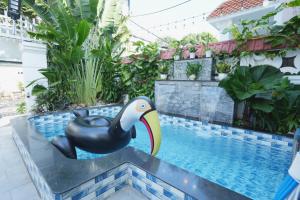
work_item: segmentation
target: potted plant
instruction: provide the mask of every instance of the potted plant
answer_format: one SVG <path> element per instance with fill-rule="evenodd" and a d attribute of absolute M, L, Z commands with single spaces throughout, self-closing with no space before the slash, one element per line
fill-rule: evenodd
<path fill-rule="evenodd" d="M 169 71 L 170 62 L 166 61 L 165 61 L 161 63 L 160 64 L 158 69 L 160 74 L 160 78 L 163 80 L 166 80 L 168 75 Z"/>
<path fill-rule="evenodd" d="M 227 77 L 227 75 L 231 70 L 231 65 L 227 63 L 223 62 L 220 62 L 216 64 L 216 66 L 218 74 L 218 80 L 222 80 Z"/>
<path fill-rule="evenodd" d="M 187 78 L 188 76 L 189 80 L 196 80 L 196 77 L 197 79 L 199 73 L 202 69 L 202 65 L 198 63 L 188 63 L 186 70 Z"/>
<path fill-rule="evenodd" d="M 181 55 L 182 51 L 180 47 L 176 48 L 176 50 L 174 56 L 174 60 L 178 61 L 179 60 L 180 60 Z"/>
<path fill-rule="evenodd" d="M 189 47 L 189 52 L 190 54 L 189 55 L 190 59 L 195 59 L 195 54 L 196 56 L 195 52 L 196 54 L 196 48 L 194 46 L 190 46 L 192 47 Z"/>
<path fill-rule="evenodd" d="M 211 48 L 207 47 L 205 47 L 205 57 L 208 58 L 212 57 L 212 52 Z"/>
<path fill-rule="evenodd" d="M 170 47 L 170 48 L 175 49 L 174 58 L 174 60 L 180 60 L 181 55 L 182 53 L 181 42 L 176 40 L 175 40 L 171 42 Z"/>

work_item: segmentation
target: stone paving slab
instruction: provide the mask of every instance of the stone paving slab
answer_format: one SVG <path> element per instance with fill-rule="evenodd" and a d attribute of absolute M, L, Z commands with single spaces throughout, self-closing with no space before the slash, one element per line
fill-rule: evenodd
<path fill-rule="evenodd" d="M 11 132 L 11 128 L 8 123 L 6 126 L 0 126 L 0 195 L 0 199 L 7 200 L 22 200 L 26 199 L 37 200 L 41 200 L 32 182 L 25 166 L 17 148 L 13 140 Z M 4 120 L 3 118 L 0 120 Z"/>

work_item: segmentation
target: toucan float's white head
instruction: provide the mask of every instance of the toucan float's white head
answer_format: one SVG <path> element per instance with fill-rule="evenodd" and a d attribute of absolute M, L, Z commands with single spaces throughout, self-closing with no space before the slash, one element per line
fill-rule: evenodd
<path fill-rule="evenodd" d="M 161 140 L 161 133 L 159 120 L 157 111 L 156 110 L 154 105 L 150 99 L 146 97 L 137 97 L 131 101 L 125 106 L 125 110 L 124 110 L 120 119 L 120 123 L 121 127 L 124 131 L 128 131 L 133 127 L 135 123 L 139 121 L 143 122 L 147 129 L 150 138 L 151 144 L 151 154 L 154 155 L 158 152 L 160 146 Z"/>

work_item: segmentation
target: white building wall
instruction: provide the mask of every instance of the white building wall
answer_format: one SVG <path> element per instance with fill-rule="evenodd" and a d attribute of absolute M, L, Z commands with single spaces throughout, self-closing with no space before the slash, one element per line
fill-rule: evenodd
<path fill-rule="evenodd" d="M 0 64 L 0 93 L 3 93 L 8 94 L 14 92 L 18 92 L 20 91 L 18 85 L 19 83 L 23 83 L 23 72 L 21 64 Z"/>
<path fill-rule="evenodd" d="M 23 77 L 25 85 L 27 85 L 32 81 L 43 77 L 38 70 L 43 68 L 47 68 L 47 53 L 46 46 L 45 44 L 29 41 L 23 41 L 22 52 L 22 59 Z M 31 95 L 32 87 L 33 86 L 25 88 L 26 101 L 26 105 L 28 112 L 32 109 L 35 102 L 35 97 Z M 45 82 L 40 82 L 45 85 L 47 85 L 48 84 L 44 81 Z"/>
<path fill-rule="evenodd" d="M 20 39 L 16 39 L 7 37 L 0 37 L 0 61 L 10 61 L 21 62 L 21 43 Z"/>

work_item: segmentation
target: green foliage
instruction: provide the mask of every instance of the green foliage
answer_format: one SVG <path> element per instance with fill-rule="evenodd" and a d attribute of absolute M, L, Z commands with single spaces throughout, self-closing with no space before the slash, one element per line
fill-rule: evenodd
<path fill-rule="evenodd" d="M 172 62 L 170 61 L 161 61 L 159 65 L 159 69 L 158 69 L 160 74 L 168 74 L 169 72 L 170 67 L 172 64 Z"/>
<path fill-rule="evenodd" d="M 154 100 L 154 84 L 159 75 L 159 65 L 160 65 L 158 44 L 154 43 L 146 44 L 140 41 L 134 44 L 136 47 L 136 54 L 130 56 L 132 63 L 124 65 L 123 70 L 123 81 L 130 98 L 133 98 L 139 96 L 147 96 Z"/>
<path fill-rule="evenodd" d="M 220 73 L 229 73 L 231 70 L 231 65 L 225 62 L 219 62 L 216 64 L 217 72 Z"/>
<path fill-rule="evenodd" d="M 25 114 L 26 112 L 26 106 L 25 102 L 20 102 L 22 103 L 17 104 L 17 109 L 16 110 L 18 114 Z"/>
<path fill-rule="evenodd" d="M 244 102 L 246 106 L 244 111 L 243 124 L 252 128 L 262 130 L 266 130 L 274 132 L 285 133 L 295 130 L 296 127 L 300 125 L 299 116 L 300 118 L 300 88 L 290 83 L 288 79 L 283 77 L 284 74 L 278 69 L 273 66 L 258 66 L 250 68 L 241 66 L 236 68 L 234 72 L 228 75 L 228 77 L 220 82 L 219 86 L 225 89 L 230 96 L 237 102 Z"/>
<path fill-rule="evenodd" d="M 100 85 L 99 82 L 100 81 L 99 76 L 100 76 L 99 69 L 99 61 L 96 57 L 95 59 L 84 59 L 81 61 L 79 66 L 75 69 L 74 78 L 76 81 L 73 82 L 72 86 L 74 93 L 74 98 L 73 103 L 77 103 L 78 104 L 83 103 L 88 106 L 95 105 L 97 100 L 97 94 L 99 90 Z"/>
<path fill-rule="evenodd" d="M 186 73 L 188 77 L 192 75 L 196 75 L 194 76 L 198 77 L 198 75 L 202 69 L 204 67 L 199 63 L 190 63 L 190 61 L 187 65 Z"/>
<path fill-rule="evenodd" d="M 99 84 L 100 84 L 98 96 L 102 101 L 111 103 L 112 102 L 116 102 L 120 100 L 122 95 L 125 91 L 125 83 L 122 82 L 123 78 L 123 70 L 121 60 L 121 55 L 125 49 L 122 47 L 122 43 L 124 34 L 123 32 L 119 32 L 116 34 L 111 34 L 116 31 L 114 27 L 110 27 L 103 31 L 99 40 L 99 46 L 98 50 L 92 51 L 94 56 L 100 59 L 100 74 L 99 78 L 100 80 Z"/>
<path fill-rule="evenodd" d="M 295 7 L 299 6 L 299 0 L 293 0 L 288 3 L 284 3 L 277 7 L 274 11 L 269 13 L 257 20 L 241 20 L 241 29 L 235 24 L 229 28 L 224 30 L 224 34 L 230 32 L 237 43 L 237 47 L 233 53 L 236 56 L 247 56 L 253 54 L 247 51 L 246 46 L 247 42 L 251 39 L 258 37 L 265 36 L 267 43 L 271 44 L 274 48 L 279 47 L 283 45 L 289 48 L 293 48 L 299 46 L 300 40 L 300 31 L 299 27 L 300 21 L 300 15 L 295 16 L 288 21 L 281 25 L 274 25 L 273 17 L 280 12 L 285 9 L 289 7 Z M 262 53 L 269 57 L 273 57 L 277 54 L 273 55 L 268 52 Z M 282 52 L 285 53 L 286 51 Z"/>
<path fill-rule="evenodd" d="M 106 102 L 113 102 L 119 99 L 119 94 L 114 90 L 121 90 L 115 84 L 115 74 L 121 63 L 120 59 L 122 42 L 125 42 L 128 35 L 128 30 L 124 25 L 125 19 L 120 15 L 121 9 L 119 0 L 68 0 L 64 1 L 56 0 L 50 0 L 47 4 L 42 1 L 35 2 L 35 0 L 23 0 L 27 5 L 31 6 L 38 15 L 44 21 L 37 28 L 37 32 L 31 32 L 30 35 L 35 38 L 42 40 L 48 45 L 48 69 L 41 71 L 48 82 L 48 89 L 41 85 L 37 84 L 37 80 L 31 84 L 36 84 L 33 88 L 33 94 L 38 96 L 38 106 L 36 110 L 49 110 L 64 109 L 70 104 L 76 104 L 95 105 L 97 98 L 101 98 Z M 49 102 L 43 101 L 42 97 L 49 98 Z"/>
<path fill-rule="evenodd" d="M 195 34 L 193 33 L 189 34 L 182 38 L 181 43 L 184 46 L 188 45 L 192 45 L 201 44 L 206 46 L 210 43 L 216 42 L 218 41 L 211 33 L 207 32 L 201 32 L 203 33 Z"/>
<path fill-rule="evenodd" d="M 189 47 L 189 52 L 191 53 L 195 53 L 196 52 L 196 48 L 194 46 L 190 46 L 192 47 Z"/>

